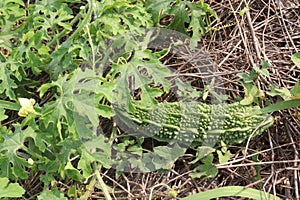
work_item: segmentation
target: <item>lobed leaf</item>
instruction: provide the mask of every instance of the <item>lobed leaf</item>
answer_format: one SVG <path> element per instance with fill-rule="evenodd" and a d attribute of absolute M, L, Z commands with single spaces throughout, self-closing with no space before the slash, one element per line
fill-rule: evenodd
<path fill-rule="evenodd" d="M 25 192 L 25 190 L 17 183 L 9 183 L 9 179 L 5 177 L 4 178 L 0 178 L 0 198 L 8 197 L 13 198 L 22 197 L 22 196 Z"/>
<path fill-rule="evenodd" d="M 22 128 L 20 124 L 16 124 L 14 133 L 10 133 L 10 134 L 7 133 L 3 135 L 4 139 L 4 140 L 0 145 L 0 153 L 1 151 L 0 157 L 1 161 L 0 168 L 1 173 L 7 177 L 10 177 L 11 172 L 15 177 L 17 177 L 22 179 L 26 179 L 27 177 L 28 172 L 24 169 L 24 165 L 25 166 L 29 167 L 29 165 L 26 158 L 25 158 L 18 153 L 18 150 L 26 150 L 26 147 L 24 143 L 25 142 L 27 138 L 31 138 L 35 140 L 40 145 L 42 145 L 40 141 L 38 139 L 36 140 L 37 135 L 35 131 L 30 127 L 29 127 L 24 130 L 22 130 Z"/>

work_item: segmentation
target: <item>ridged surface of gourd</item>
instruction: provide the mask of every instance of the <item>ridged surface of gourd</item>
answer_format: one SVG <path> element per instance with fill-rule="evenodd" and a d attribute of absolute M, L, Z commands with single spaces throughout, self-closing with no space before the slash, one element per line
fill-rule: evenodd
<path fill-rule="evenodd" d="M 179 141 L 187 143 L 187 144 L 193 142 L 204 143 L 207 145 L 212 145 L 221 140 L 228 144 L 234 144 L 243 142 L 251 136 L 254 137 L 258 135 L 273 124 L 273 117 L 259 112 L 260 108 L 257 106 L 243 106 L 239 104 L 225 104 L 211 105 L 199 102 L 177 102 L 171 103 L 168 102 L 164 103 L 160 103 L 153 108 L 149 109 L 141 107 L 134 103 L 134 111 L 125 114 L 129 118 L 125 120 L 131 121 L 128 126 L 138 132 L 144 135 L 155 138 L 162 141 Z"/>

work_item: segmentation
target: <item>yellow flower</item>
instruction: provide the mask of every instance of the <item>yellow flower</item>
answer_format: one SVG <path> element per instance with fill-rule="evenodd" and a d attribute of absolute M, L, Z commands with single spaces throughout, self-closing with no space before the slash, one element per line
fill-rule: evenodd
<path fill-rule="evenodd" d="M 26 117 L 29 113 L 37 114 L 37 113 L 34 109 L 33 107 L 36 101 L 35 100 L 31 98 L 32 99 L 22 98 L 18 98 L 19 102 L 21 106 L 20 111 L 19 109 L 18 115 L 22 117 Z"/>

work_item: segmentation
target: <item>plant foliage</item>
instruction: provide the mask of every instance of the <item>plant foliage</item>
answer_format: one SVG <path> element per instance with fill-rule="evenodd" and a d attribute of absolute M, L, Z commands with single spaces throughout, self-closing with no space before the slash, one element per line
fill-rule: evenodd
<path fill-rule="evenodd" d="M 171 165 L 175 162 L 178 156 L 185 152 L 180 146 L 160 146 L 153 148 L 153 152 L 160 156 L 154 158 L 152 153 L 141 155 L 145 150 L 143 146 L 144 138 L 136 138 L 126 135 L 119 135 L 116 127 L 99 130 L 100 119 L 112 119 L 115 115 L 114 105 L 119 104 L 128 109 L 132 109 L 129 99 L 133 98 L 132 92 L 139 92 L 140 101 L 145 107 L 157 104 L 157 97 L 171 90 L 172 82 L 166 78 L 172 72 L 160 61 L 165 53 L 158 53 L 143 46 L 143 41 L 131 39 L 128 33 L 137 37 L 145 35 L 145 30 L 154 27 L 164 27 L 178 31 L 190 36 L 190 45 L 193 49 L 209 29 L 211 18 L 217 18 L 216 14 L 207 3 L 200 1 L 194 2 L 182 0 L 169 1 L 96 0 L 76 1 L 70 0 L 33 1 L 11 0 L 1 0 L 0 5 L 0 119 L 1 124 L 0 131 L 0 197 L 21 197 L 25 191 L 16 181 L 22 181 L 39 172 L 38 180 L 44 184 L 44 190 L 34 195 L 39 199 L 67 199 L 66 194 L 59 190 L 53 183 L 68 179 L 89 184 L 96 176 L 99 183 L 102 179 L 97 173 L 98 169 L 116 167 L 117 177 L 127 167 L 125 160 L 127 154 L 135 155 L 135 159 L 129 160 L 133 166 L 142 170 L 167 169 L 171 166 L 162 164 L 161 160 L 166 160 Z M 213 166 L 213 158 L 209 155 L 197 169 L 204 170 L 212 166 L 210 171 L 195 175 L 212 177 L 218 172 Z M 251 99 L 247 104 L 257 101 L 257 87 L 246 85 L 246 80 L 244 86 Z M 261 69 L 256 68 L 254 75 L 242 75 L 242 78 L 251 79 L 259 74 L 268 75 L 265 66 Z M 299 99 L 299 86 L 295 87 L 290 93 Z M 173 18 L 167 25 L 159 23 L 167 17 Z M 228 159 L 228 153 L 220 154 L 221 161 Z M 76 196 L 76 188 L 71 187 L 68 193 Z M 126 51 L 117 51 L 122 48 Z M 299 56 L 295 55 L 294 60 Z"/>

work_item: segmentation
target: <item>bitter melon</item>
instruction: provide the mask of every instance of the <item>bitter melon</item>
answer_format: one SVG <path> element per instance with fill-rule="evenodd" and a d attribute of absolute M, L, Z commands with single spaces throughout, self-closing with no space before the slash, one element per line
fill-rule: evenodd
<path fill-rule="evenodd" d="M 261 113 L 259 106 L 244 106 L 236 103 L 227 105 L 223 104 L 214 105 L 197 102 L 167 102 L 161 103 L 151 108 L 146 108 L 141 106 L 136 102 L 132 104 L 131 111 L 128 111 L 120 106 L 116 106 L 116 119 L 118 123 L 127 128 L 127 132 L 142 134 L 163 141 L 179 141 L 188 143 L 193 142 L 210 144 L 214 144 L 221 140 L 229 145 L 232 144 L 241 143 L 251 136 L 254 137 L 258 135 L 272 125 L 274 120 L 272 116 L 267 114 Z"/>

